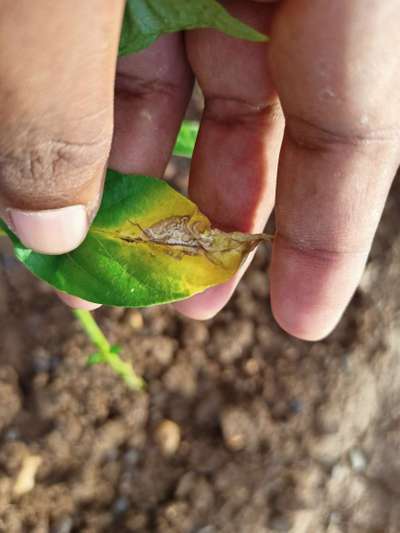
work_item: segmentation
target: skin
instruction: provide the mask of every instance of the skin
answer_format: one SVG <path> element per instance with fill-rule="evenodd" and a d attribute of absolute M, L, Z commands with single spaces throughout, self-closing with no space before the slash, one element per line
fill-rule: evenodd
<path fill-rule="evenodd" d="M 399 2 L 395 0 L 281 0 L 277 2 L 234 0 L 225 3 L 231 13 L 270 35 L 270 44 L 256 44 L 235 40 L 209 29 L 165 36 L 144 52 L 116 60 L 123 0 L 57 0 L 2 0 L 0 4 L 0 173 L 0 215 L 9 221 L 9 208 L 33 211 L 83 204 L 91 220 L 100 201 L 105 164 L 124 172 L 162 176 L 190 96 L 195 75 L 204 93 L 206 105 L 190 176 L 189 194 L 218 227 L 254 232 L 262 230 L 275 205 L 277 231 L 270 270 L 271 306 L 278 324 L 290 334 L 309 341 L 323 338 L 335 327 L 359 282 L 393 177 L 400 162 L 400 65 Z M 176 305 L 176 309 L 192 318 L 210 318 L 225 305 L 238 282 L 240 278 Z"/>

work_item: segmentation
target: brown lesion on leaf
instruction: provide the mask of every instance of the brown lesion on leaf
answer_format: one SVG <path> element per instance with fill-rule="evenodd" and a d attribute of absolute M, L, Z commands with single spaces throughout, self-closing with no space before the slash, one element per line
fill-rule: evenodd
<path fill-rule="evenodd" d="M 209 220 L 197 210 L 192 215 L 180 216 L 174 216 L 163 219 L 144 229 L 137 221 L 129 220 L 132 230 L 132 234 L 116 232 L 115 236 L 127 243 L 132 244 L 148 243 L 163 248 L 164 253 L 180 259 L 186 255 L 194 256 L 199 255 L 206 256 L 210 262 L 222 266 L 224 262 L 224 257 L 233 253 L 239 255 L 243 259 L 262 241 L 271 241 L 273 237 L 263 234 L 252 235 L 239 232 L 228 233 L 211 227 Z"/>

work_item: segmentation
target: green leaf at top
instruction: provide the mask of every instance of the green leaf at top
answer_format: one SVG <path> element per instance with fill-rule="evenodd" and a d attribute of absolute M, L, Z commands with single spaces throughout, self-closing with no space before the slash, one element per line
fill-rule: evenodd
<path fill-rule="evenodd" d="M 143 176 L 129 176 L 108 171 L 102 205 L 85 241 L 79 248 L 68 254 L 57 256 L 42 255 L 24 247 L 15 235 L 3 224 L 2 226 L 13 241 L 16 257 L 34 274 L 59 290 L 99 304 L 127 307 L 140 307 L 170 302 L 185 298 L 228 280 L 238 269 L 249 252 L 261 241 L 267 238 L 263 235 L 248 235 L 237 232 L 225 233 L 212 228 L 208 219 L 200 212 L 195 204 L 172 188 L 164 181 Z"/>
<path fill-rule="evenodd" d="M 229 14 L 220 3 L 215 0 L 127 0 L 119 47 L 119 55 L 124 55 L 139 51 L 147 47 L 163 34 L 173 32 L 198 28 L 211 28 L 223 31 L 230 36 L 252 41 L 266 41 L 267 37 Z"/>

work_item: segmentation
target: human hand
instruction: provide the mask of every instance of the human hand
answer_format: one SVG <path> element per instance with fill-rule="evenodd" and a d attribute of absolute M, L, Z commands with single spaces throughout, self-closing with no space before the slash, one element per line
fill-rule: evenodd
<path fill-rule="evenodd" d="M 48 0 L 2 0 L 0 11 L 0 215 L 28 247 L 43 253 L 60 254 L 77 247 L 85 237 L 90 223 L 96 213 L 101 197 L 105 169 L 111 143 L 113 122 L 113 97 L 116 57 L 124 4 L 123 0 L 116 0 L 111 3 L 106 0 L 62 0 L 55 2 Z"/>
<path fill-rule="evenodd" d="M 113 134 L 114 89 L 117 94 L 116 114 L 117 118 L 115 158 L 119 167 L 132 168 L 147 174 L 161 176 L 170 155 L 192 87 L 190 68 L 184 60 L 181 35 L 167 39 L 159 47 L 120 64 L 117 81 L 115 76 L 119 38 L 125 0 L 60 0 L 55 3 L 48 0 L 3 0 L 0 11 L 0 215 L 26 246 L 42 253 L 61 254 L 76 248 L 84 239 L 101 200 L 104 176 Z M 95 306 L 66 295 L 60 295 L 67 303 L 91 308 Z M 174 83 L 180 88 L 174 95 Z M 140 73 L 135 78 L 135 68 Z"/>
<path fill-rule="evenodd" d="M 303 339 L 316 340 L 328 334 L 337 323 L 359 282 L 392 180 L 400 161 L 400 70 L 398 21 L 400 17 L 400 3 L 395 1 L 377 1 L 284 0 L 273 5 L 236 1 L 227 3 L 232 11 L 271 36 L 271 42 L 266 45 L 236 42 L 213 32 L 200 31 L 187 34 L 186 39 L 189 59 L 206 97 L 206 110 L 191 172 L 190 194 L 206 214 L 219 225 L 246 231 L 261 231 L 275 203 L 277 234 L 273 249 L 270 277 L 272 311 L 279 324 L 288 332 Z M 226 303 L 238 280 L 176 305 L 179 310 L 191 317 L 204 318 L 212 315 Z M 286 119 L 285 127 L 281 109 Z"/>
<path fill-rule="evenodd" d="M 272 306 L 278 322 L 290 333 L 306 339 L 319 339 L 332 329 L 352 294 L 360 276 L 399 156 L 398 141 L 399 98 L 395 93 L 400 66 L 394 53 L 398 39 L 395 22 L 399 9 L 394 1 L 382 5 L 375 0 L 367 9 L 361 0 L 335 2 L 297 0 L 266 4 L 235 0 L 227 5 L 232 12 L 272 36 L 272 42 L 266 45 L 236 41 L 208 29 L 186 33 L 186 49 L 190 64 L 206 95 L 206 110 L 191 172 L 190 195 L 218 226 L 254 232 L 262 229 L 273 207 L 278 160 L 284 128 L 282 108 L 287 120 L 278 173 L 277 228 L 271 271 Z M 24 242 L 40 252 L 62 253 L 79 245 L 100 200 L 102 180 L 112 133 L 113 86 L 115 81 L 115 125 L 110 165 L 117 170 L 162 176 L 190 95 L 192 80 L 182 35 L 167 35 L 146 51 L 119 59 L 116 80 L 114 70 L 123 3 L 58 1 L 56 9 L 48 2 L 34 3 L 35 17 L 22 16 L 34 8 L 25 1 L 4 2 L 0 30 L 0 71 L 9 73 L 0 91 L 3 132 L 0 136 L 2 213 Z M 219 310 L 229 299 L 237 280 L 175 305 L 187 315 L 205 319 Z"/>

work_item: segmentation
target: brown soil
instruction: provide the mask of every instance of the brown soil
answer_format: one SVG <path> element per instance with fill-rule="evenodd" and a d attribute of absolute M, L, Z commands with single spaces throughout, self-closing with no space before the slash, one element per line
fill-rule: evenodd
<path fill-rule="evenodd" d="M 0 282 L 0 531 L 6 533 L 100 533 L 104 532 L 217 533 L 398 533 L 400 529 L 400 372 L 398 367 L 400 346 L 400 287 L 397 279 L 400 256 L 400 187 L 398 183 L 390 196 L 363 282 L 338 328 L 326 341 L 311 344 L 291 339 L 276 326 L 269 311 L 267 276 L 269 251 L 262 248 L 229 306 L 213 320 L 201 324 L 178 317 L 169 307 L 139 310 L 103 309 L 96 314 L 110 340 L 123 346 L 124 355 L 148 381 L 147 393 L 133 394 L 108 368 L 84 366 L 91 347 L 67 308 L 57 301 L 49 289 L 26 273 L 3 246 Z M 176 173 L 172 165 L 167 175 Z"/>

